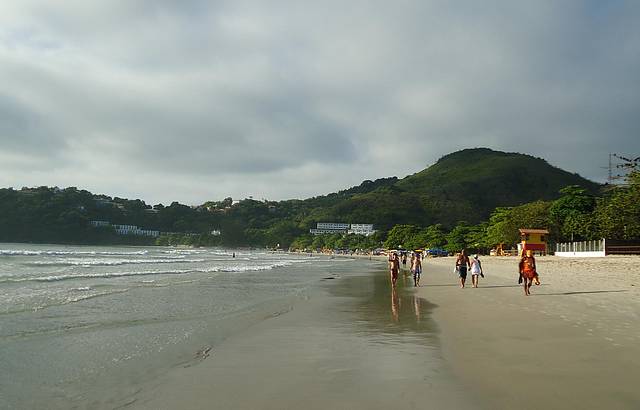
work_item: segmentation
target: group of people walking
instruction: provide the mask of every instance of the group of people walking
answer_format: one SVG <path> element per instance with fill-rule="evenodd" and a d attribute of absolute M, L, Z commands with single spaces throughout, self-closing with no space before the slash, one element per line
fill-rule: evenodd
<path fill-rule="evenodd" d="M 406 268 L 407 262 L 407 254 L 403 252 L 400 256 L 396 251 L 389 254 L 389 267 L 392 286 L 395 287 L 400 270 L 400 262 L 402 262 L 403 267 Z M 412 252 L 410 263 L 410 270 L 412 274 L 414 282 L 414 287 L 420 286 L 420 280 L 422 272 L 422 255 L 418 252 Z"/>
<path fill-rule="evenodd" d="M 456 260 L 455 267 L 455 272 L 458 273 L 460 282 L 460 287 L 464 289 L 465 285 L 467 276 L 467 272 L 470 271 L 472 276 L 472 286 L 477 289 L 480 277 L 484 277 L 481 263 L 477 254 L 473 255 L 473 258 L 471 259 L 466 255 L 466 251 L 467 250 L 463 249 L 458 256 Z"/>
<path fill-rule="evenodd" d="M 474 254 L 472 258 L 468 256 L 464 248 L 456 257 L 455 267 L 454 271 L 458 276 L 461 289 L 465 287 L 468 272 L 471 272 L 472 287 L 477 288 L 479 283 L 479 278 L 484 278 L 484 274 L 481 262 L 478 255 Z M 518 283 L 523 285 L 525 295 L 530 295 L 530 289 L 533 284 L 540 285 L 539 276 L 537 272 L 535 259 L 531 250 L 526 250 L 523 254 L 519 262 L 519 276 Z M 389 268 L 392 287 L 396 286 L 397 281 L 400 270 L 400 262 L 405 268 L 407 263 L 407 254 L 403 252 L 400 256 L 396 251 L 389 254 Z M 420 286 L 420 280 L 422 272 L 422 263 L 423 255 L 418 252 L 413 252 L 411 256 L 410 268 L 414 281 L 414 287 Z"/>

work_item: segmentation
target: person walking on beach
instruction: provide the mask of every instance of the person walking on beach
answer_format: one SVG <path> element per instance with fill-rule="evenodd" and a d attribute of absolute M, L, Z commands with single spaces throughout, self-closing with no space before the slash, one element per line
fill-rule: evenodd
<path fill-rule="evenodd" d="M 460 287 L 464 289 L 465 285 L 467 275 L 467 271 L 470 267 L 470 263 L 469 258 L 466 254 L 466 250 L 462 249 L 456 260 L 456 270 L 458 273 L 460 281 Z"/>
<path fill-rule="evenodd" d="M 414 282 L 414 287 L 419 287 L 420 285 L 420 279 L 422 271 L 422 267 L 420 255 L 419 253 L 415 253 L 413 258 L 412 259 L 411 272 L 412 270 Z"/>
<path fill-rule="evenodd" d="M 473 287 L 477 289 L 479 281 L 479 276 L 484 277 L 484 276 L 481 263 L 479 259 L 478 254 L 474 254 L 473 259 L 471 259 L 470 270 L 471 270 L 472 284 Z"/>
<path fill-rule="evenodd" d="M 519 263 L 519 268 L 520 276 L 519 283 L 523 280 L 524 291 L 526 296 L 530 295 L 530 289 L 533 282 L 539 284 L 538 274 L 537 272 L 535 258 L 534 258 L 532 250 L 528 249 L 523 255 Z"/>
<path fill-rule="evenodd" d="M 400 267 L 399 260 L 397 253 L 393 252 L 391 255 L 389 262 L 390 275 L 392 286 L 395 287 L 396 285 L 397 280 Z"/>

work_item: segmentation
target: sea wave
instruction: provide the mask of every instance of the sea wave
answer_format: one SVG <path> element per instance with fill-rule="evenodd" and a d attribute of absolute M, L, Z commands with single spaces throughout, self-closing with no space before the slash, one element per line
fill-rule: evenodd
<path fill-rule="evenodd" d="M 111 278 L 134 276 L 161 275 L 172 274 L 181 274 L 195 272 L 192 270 L 171 270 L 167 271 L 150 271 L 128 272 L 111 272 L 99 273 L 77 274 L 50 275 L 46 276 L 29 277 L 4 279 L 3 282 L 53 282 L 78 279 Z"/>
<path fill-rule="evenodd" d="M 107 256 L 118 256 L 141 255 L 149 254 L 147 250 L 135 251 L 73 251 L 51 250 L 43 250 L 39 251 L 27 250 L 14 250 L 0 249 L 0 256 L 66 256 L 79 255 L 96 256 L 100 255 Z"/>
<path fill-rule="evenodd" d="M 65 300 L 63 300 L 61 304 L 75 303 L 91 299 L 105 296 L 109 296 L 115 294 L 124 293 L 130 290 L 126 288 L 124 289 L 120 289 L 100 292 L 94 293 L 84 294 L 80 296 L 67 296 Z M 45 305 L 40 308 L 46 307 Z"/>
<path fill-rule="evenodd" d="M 89 260 L 78 258 L 73 259 L 66 259 L 52 260 L 29 262 L 28 265 L 41 266 L 84 266 L 88 267 L 101 266 L 117 266 L 131 264 L 152 264 L 175 263 L 197 263 L 204 262 L 204 259 L 111 259 L 113 260 L 105 259 L 99 259 Z"/>
<path fill-rule="evenodd" d="M 217 268 L 213 268 L 215 272 L 237 272 L 260 271 L 269 270 L 280 267 L 284 267 L 289 266 L 295 263 L 300 263 L 297 261 L 282 261 L 267 265 L 253 265 L 249 266 L 245 265 L 233 266 L 229 266 Z"/>
<path fill-rule="evenodd" d="M 207 251 L 203 250 L 182 249 L 173 249 L 171 250 L 164 250 L 163 253 L 168 254 L 191 255 L 194 254 L 204 253 Z"/>
<path fill-rule="evenodd" d="M 248 272 L 272 270 L 276 268 L 289 266 L 295 263 L 299 263 L 304 261 L 288 260 L 290 261 L 282 261 L 266 265 L 252 265 L 222 266 L 194 269 L 155 270 L 140 271 L 108 272 L 82 273 L 24 277 L 17 278 L 13 277 L 0 279 L 0 283 L 39 282 L 53 282 L 69 280 L 96 279 L 104 279 L 124 277 L 161 275 L 179 275 L 203 273 L 233 273 Z"/>
<path fill-rule="evenodd" d="M 73 291 L 80 292 L 84 292 L 93 290 L 93 288 L 88 286 L 83 286 L 85 287 L 79 287 L 70 289 Z"/>

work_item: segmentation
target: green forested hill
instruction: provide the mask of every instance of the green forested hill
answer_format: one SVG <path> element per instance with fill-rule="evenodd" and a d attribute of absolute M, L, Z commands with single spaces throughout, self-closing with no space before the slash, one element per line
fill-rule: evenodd
<path fill-rule="evenodd" d="M 307 205 L 324 202 L 325 209 L 312 210 L 309 215 L 314 218 L 341 220 L 347 222 L 371 222 L 383 228 L 388 228 L 396 224 L 415 224 L 424 226 L 439 223 L 450 226 L 461 220 L 474 223 L 485 220 L 497 206 L 513 206 L 537 200 L 549 200 L 559 197 L 559 190 L 568 185 L 579 185 L 594 193 L 599 190 L 599 184 L 553 166 L 542 159 L 519 153 L 508 153 L 482 148 L 462 150 L 445 156 L 423 171 L 389 183 L 391 179 L 386 179 L 387 183 L 366 192 L 347 190 L 351 194 L 335 197 L 335 201 L 328 201 L 332 196 L 310 199 Z"/>
<path fill-rule="evenodd" d="M 337 192 L 304 200 L 270 201 L 243 200 L 234 204 L 231 197 L 219 202 L 211 201 L 199 206 L 190 207 L 175 202 L 168 206 L 158 204 L 151 206 L 142 201 L 108 197 L 73 188 L 62 189 L 43 187 L 18 190 L 0 188 L 0 241 L 30 242 L 112 243 L 137 241 L 145 238 L 123 238 L 108 230 L 97 230 L 90 227 L 90 220 L 102 220 L 120 224 L 129 224 L 165 232 L 204 234 L 220 228 L 223 237 L 207 239 L 204 243 L 247 244 L 256 246 L 288 243 L 321 221 L 376 224 L 376 229 L 385 231 L 398 224 L 422 226 L 441 224 L 448 230 L 461 220 L 473 224 L 486 220 L 496 207 L 514 206 L 538 200 L 557 199 L 560 189 L 569 185 L 579 185 L 594 193 L 599 189 L 598 185 L 579 176 L 549 165 L 545 160 L 522 154 L 501 152 L 481 148 L 463 150 L 445 156 L 424 170 L 401 179 L 394 177 L 365 181 L 361 185 Z"/>

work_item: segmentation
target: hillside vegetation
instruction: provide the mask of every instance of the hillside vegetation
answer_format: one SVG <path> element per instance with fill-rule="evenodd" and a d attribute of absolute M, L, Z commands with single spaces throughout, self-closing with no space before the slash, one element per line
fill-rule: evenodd
<path fill-rule="evenodd" d="M 391 178 L 363 184 L 360 189 L 353 189 L 304 201 L 304 206 L 311 208 L 308 220 L 332 219 L 355 223 L 360 222 L 371 222 L 384 229 L 388 229 L 397 224 L 431 225 L 437 223 L 450 227 L 462 220 L 472 223 L 486 220 L 496 207 L 515 206 L 538 200 L 549 200 L 558 198 L 560 189 L 570 185 L 577 185 L 594 194 L 600 189 L 599 185 L 580 176 L 550 165 L 545 160 L 524 154 L 500 152 L 484 148 L 462 150 L 445 156 L 431 166 L 422 171 L 398 180 Z"/>
<path fill-rule="evenodd" d="M 430 228 L 429 234 L 455 230 L 463 220 L 468 227 L 488 220 L 499 207 L 515 207 L 536 201 L 550 201 L 560 197 L 560 190 L 567 186 L 576 186 L 589 196 L 597 195 L 601 186 L 579 176 L 550 165 L 545 160 L 523 154 L 502 152 L 479 148 L 459 151 L 445 156 L 424 170 L 401 179 L 393 177 L 364 182 L 358 186 L 334 193 L 304 200 L 260 201 L 247 199 L 234 204 L 230 197 L 220 201 L 210 201 L 198 206 L 190 207 L 175 202 L 170 205 L 157 204 L 152 206 L 140 201 L 97 195 L 75 188 L 60 189 L 47 187 L 15 189 L 0 189 L 0 241 L 13 242 L 112 243 L 153 243 L 155 239 L 117 236 L 110 228 L 98 229 L 90 227 L 90 220 L 104 220 L 113 223 L 138 225 L 142 228 L 166 232 L 158 243 L 166 244 L 219 245 L 287 246 L 301 237 L 304 243 L 313 240 L 305 235 L 317 222 L 330 221 L 353 223 L 373 223 L 382 233 L 367 241 L 369 245 L 378 244 L 386 238 L 386 232 L 396 225 Z M 209 234 L 214 230 L 223 231 L 219 238 Z"/>

